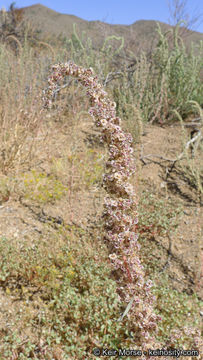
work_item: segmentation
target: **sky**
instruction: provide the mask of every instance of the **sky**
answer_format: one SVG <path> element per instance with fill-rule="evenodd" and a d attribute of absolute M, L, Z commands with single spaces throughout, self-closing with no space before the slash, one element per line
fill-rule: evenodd
<path fill-rule="evenodd" d="M 203 0 L 100 0 L 102 1 L 94 0 L 41 0 L 37 1 L 27 0 L 16 0 L 15 6 L 19 8 L 28 6 L 39 3 L 50 8 L 51 9 L 64 14 L 74 15 L 89 21 L 98 20 L 112 24 L 122 24 L 129 25 L 138 20 L 158 20 L 167 23 L 173 23 L 170 21 L 170 15 L 168 3 L 170 2 L 171 4 L 175 1 L 179 1 L 181 3 L 186 3 L 186 12 L 192 20 L 197 16 L 202 18 L 193 26 L 193 30 L 203 32 Z M 0 9 L 3 5 L 8 10 L 9 6 L 12 2 L 12 0 L 0 0 Z"/>

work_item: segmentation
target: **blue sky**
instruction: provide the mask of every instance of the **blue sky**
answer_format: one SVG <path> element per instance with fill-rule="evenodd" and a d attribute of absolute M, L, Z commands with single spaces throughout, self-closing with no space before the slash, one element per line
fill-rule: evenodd
<path fill-rule="evenodd" d="M 94 0 L 42 0 L 38 1 L 26 0 L 16 0 L 16 6 L 18 8 L 32 5 L 38 3 L 38 2 L 56 11 L 61 13 L 75 15 L 86 20 L 98 20 L 113 24 L 124 24 L 128 25 L 133 23 L 138 20 L 144 19 L 159 20 L 168 23 L 170 15 L 169 14 L 168 1 L 172 2 L 174 0 L 100 0 L 102 1 Z M 203 0 L 182 0 L 187 2 L 186 9 L 191 18 L 200 14 L 203 14 Z M 3 5 L 7 10 L 12 1 L 13 0 L 1 0 L 0 5 L 0 9 Z M 203 21 L 201 24 L 197 23 L 194 27 L 194 30 L 203 32 Z"/>

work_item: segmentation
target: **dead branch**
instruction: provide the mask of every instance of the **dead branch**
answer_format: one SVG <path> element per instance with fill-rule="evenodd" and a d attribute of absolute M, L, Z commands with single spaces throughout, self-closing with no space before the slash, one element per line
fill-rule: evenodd
<path fill-rule="evenodd" d="M 151 158 L 153 157 L 158 158 L 164 161 L 168 161 L 172 162 L 172 167 L 174 166 L 176 162 L 180 160 L 184 156 L 185 152 L 191 145 L 197 141 L 197 139 L 201 140 L 203 138 L 202 134 L 200 130 L 196 131 L 198 132 L 196 136 L 195 136 L 187 142 L 183 151 L 176 159 L 172 159 L 166 158 L 162 156 L 155 154 L 150 154 L 143 156 L 141 154 L 140 159 L 140 160 L 144 162 L 146 164 L 144 160 L 145 159 Z"/>
<path fill-rule="evenodd" d="M 105 80 L 103 84 L 103 85 L 105 88 L 107 84 L 111 81 L 115 79 L 117 79 L 123 76 L 123 73 L 120 71 L 116 71 L 118 72 L 112 72 L 108 73 Z"/>

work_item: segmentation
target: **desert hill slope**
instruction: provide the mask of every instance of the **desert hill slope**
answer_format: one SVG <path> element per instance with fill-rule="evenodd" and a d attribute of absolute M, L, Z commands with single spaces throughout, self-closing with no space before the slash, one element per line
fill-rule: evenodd
<path fill-rule="evenodd" d="M 157 23 L 159 23 L 162 31 L 165 32 L 173 28 L 170 25 L 152 20 L 139 20 L 130 25 L 113 25 L 99 21 L 87 21 L 73 15 L 63 14 L 57 12 L 47 7 L 40 4 L 22 8 L 24 13 L 24 17 L 28 20 L 44 34 L 48 34 L 57 36 L 61 34 L 62 35 L 69 38 L 73 31 L 73 25 L 75 22 L 78 35 L 81 38 L 83 32 L 85 32 L 86 36 L 91 38 L 93 42 L 93 46 L 97 47 L 102 45 L 105 38 L 112 35 L 123 37 L 125 41 L 125 48 L 132 51 L 135 54 L 142 50 L 150 51 L 155 44 L 158 37 L 157 32 Z M 203 34 L 182 28 L 181 30 L 186 47 L 190 46 L 191 42 L 198 42 L 203 39 Z"/>

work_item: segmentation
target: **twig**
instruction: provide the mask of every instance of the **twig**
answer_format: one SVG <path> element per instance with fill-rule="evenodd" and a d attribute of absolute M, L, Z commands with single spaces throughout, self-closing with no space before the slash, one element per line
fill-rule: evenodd
<path fill-rule="evenodd" d="M 185 127 L 187 128 L 192 127 L 202 127 L 203 125 L 203 123 L 200 121 L 202 120 L 201 117 L 197 117 L 199 118 L 195 118 L 190 121 L 192 122 L 187 122 L 182 124 L 184 128 Z M 176 123 L 171 126 L 179 126 L 180 128 L 180 123 Z"/>
<path fill-rule="evenodd" d="M 110 72 L 109 75 L 108 73 L 106 79 L 105 80 L 103 86 L 104 84 L 104 87 L 111 81 L 120 77 L 121 76 L 123 76 L 123 73 L 120 71 L 116 72 Z"/>
<path fill-rule="evenodd" d="M 53 90 L 53 98 L 55 98 L 56 94 L 57 93 L 63 89 L 67 87 L 72 83 L 74 79 L 70 79 L 67 83 L 63 85 L 58 87 L 57 89 Z M 49 88 L 48 87 L 46 88 L 42 91 L 44 95 L 45 93 L 46 95 L 46 91 L 47 92 Z"/>
<path fill-rule="evenodd" d="M 55 96 L 56 93 L 69 86 L 73 81 L 73 79 L 70 79 L 67 83 L 62 86 L 58 87 L 58 89 L 54 90 L 53 95 Z"/>
<path fill-rule="evenodd" d="M 147 154 L 149 155 L 142 156 L 139 158 L 143 161 L 145 159 L 147 159 L 151 157 L 159 158 L 160 159 L 164 161 L 169 161 L 173 162 L 177 160 L 171 159 L 169 159 L 159 155 L 153 154 Z"/>
<path fill-rule="evenodd" d="M 200 136 L 201 139 L 202 135 L 200 130 L 198 130 L 198 132 L 196 136 L 191 139 L 187 142 L 183 151 L 177 158 L 177 159 L 174 160 L 175 162 L 179 160 L 183 157 L 185 150 L 187 150 L 191 144 L 195 142 Z"/>
<path fill-rule="evenodd" d="M 140 161 L 141 160 L 146 164 L 143 160 L 151 157 L 159 158 L 164 161 L 169 161 L 173 163 L 172 166 L 174 166 L 174 164 L 184 156 L 185 150 L 187 150 L 191 144 L 193 144 L 199 137 L 202 138 L 202 134 L 200 130 L 199 130 L 197 135 L 191 139 L 187 142 L 183 151 L 176 159 L 172 159 L 166 158 L 162 156 L 154 154 L 150 154 L 143 156 L 140 157 Z"/>

